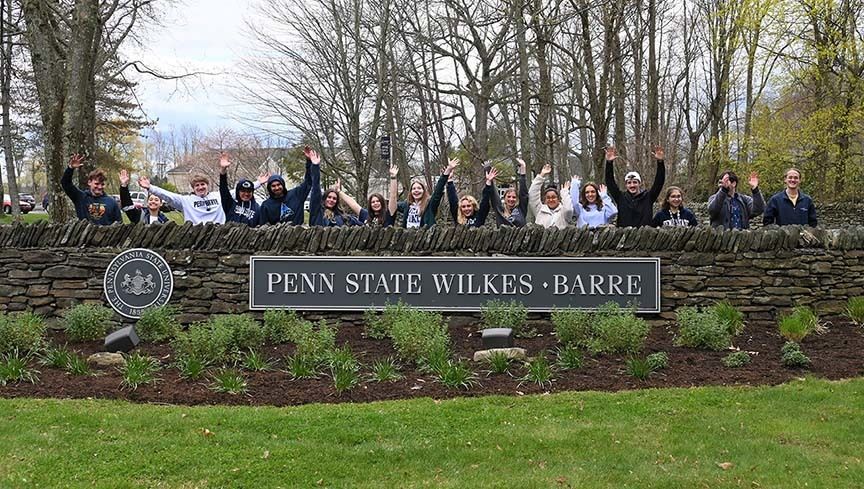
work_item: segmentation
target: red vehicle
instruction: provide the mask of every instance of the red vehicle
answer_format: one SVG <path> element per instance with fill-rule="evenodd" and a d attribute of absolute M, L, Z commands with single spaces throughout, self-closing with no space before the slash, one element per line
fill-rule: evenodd
<path fill-rule="evenodd" d="M 8 194 L 4 194 L 3 211 L 7 214 L 12 214 L 12 209 L 11 199 Z M 19 208 L 24 215 L 28 213 L 33 209 L 30 203 L 21 199 L 19 202 Z"/>

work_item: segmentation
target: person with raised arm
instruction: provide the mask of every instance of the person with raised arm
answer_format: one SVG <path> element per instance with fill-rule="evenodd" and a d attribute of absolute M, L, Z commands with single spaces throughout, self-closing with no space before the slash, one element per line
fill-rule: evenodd
<path fill-rule="evenodd" d="M 617 205 L 618 209 L 617 226 L 622 227 L 629 227 L 652 226 L 653 205 L 661 193 L 665 180 L 665 165 L 664 161 L 665 150 L 657 145 L 652 153 L 657 165 L 654 181 L 650 189 L 646 191 L 642 187 L 642 179 L 638 172 L 630 171 L 625 176 L 625 185 L 626 191 L 622 192 L 615 181 L 614 168 L 614 161 L 617 157 L 617 153 L 614 147 L 606 147 L 605 152 L 606 161 L 605 178 L 608 192 Z"/>
<path fill-rule="evenodd" d="M 759 179 L 757 172 L 751 172 L 748 181 L 751 188 L 752 197 L 738 193 L 737 188 L 739 180 L 737 175 L 731 171 L 727 171 L 722 174 L 718 184 L 718 191 L 708 198 L 708 209 L 711 227 L 722 227 L 726 229 L 748 229 L 752 218 L 763 213 L 765 206 L 765 202 L 762 194 L 758 187 Z"/>
<path fill-rule="evenodd" d="M 797 168 L 788 168 L 784 175 L 785 189 L 775 194 L 770 198 L 764 212 L 763 219 L 764 225 L 776 224 L 781 225 L 808 225 L 814 227 L 818 224 L 815 204 L 810 196 L 800 191 L 801 173 Z"/>
<path fill-rule="evenodd" d="M 491 185 L 487 185 L 484 189 L 484 200 L 488 193 L 490 205 L 494 212 L 496 219 L 497 225 L 520 227 L 524 226 L 527 222 L 527 215 L 529 200 L 529 188 L 526 177 L 526 164 L 523 159 L 518 159 L 519 166 L 518 175 L 518 184 L 516 188 L 511 187 L 506 190 L 503 197 L 503 203 L 499 195 L 493 179 Z"/>
<path fill-rule="evenodd" d="M 554 184 L 543 189 L 543 185 L 552 171 L 552 166 L 547 163 L 533 180 L 529 192 L 529 203 L 535 216 L 535 223 L 544 227 L 556 227 L 560 229 L 565 229 L 573 215 L 573 208 L 569 191 L 570 181 L 565 182 L 560 192 Z M 541 194 L 543 199 L 541 204 Z"/>
<path fill-rule="evenodd" d="M 122 223 L 122 217 L 120 208 L 114 198 L 105 194 L 104 189 L 106 176 L 103 170 L 95 169 L 89 173 L 87 181 L 88 189 L 84 192 L 73 184 L 72 177 L 75 169 L 79 168 L 83 165 L 84 157 L 77 154 L 73 154 L 61 179 L 61 186 L 68 197 L 72 200 L 77 218 L 87 220 L 96 225 L 109 225 L 116 222 Z"/>
<path fill-rule="evenodd" d="M 473 227 L 481 227 L 484 225 L 490 209 L 490 203 L 489 199 L 483 198 L 481 203 L 478 203 L 477 199 L 470 195 L 464 195 L 459 199 L 455 185 L 450 179 L 446 185 L 446 191 L 452 219 L 454 225 Z M 497 170 L 493 168 L 489 168 L 486 174 L 486 188 L 491 188 L 490 178 L 490 174 L 493 174 L 492 181 L 497 174 Z"/>
<path fill-rule="evenodd" d="M 313 181 L 310 199 L 310 225 L 317 226 L 334 227 L 363 225 L 363 219 L 368 218 L 368 214 L 366 215 L 361 214 L 359 218 L 356 216 L 345 213 L 340 206 L 341 183 L 338 179 L 336 184 L 322 196 L 320 185 L 320 181 L 313 177 Z"/>
<path fill-rule="evenodd" d="M 139 186 L 166 201 L 176 209 L 182 212 L 185 221 L 197 224 L 210 222 L 224 225 L 226 217 L 222 204 L 219 190 L 210 191 L 210 180 L 202 174 L 194 174 L 190 181 L 190 185 L 193 191 L 192 195 L 181 195 L 161 188 L 151 183 L 148 177 L 144 176 L 139 177 Z"/>
<path fill-rule="evenodd" d="M 439 178 L 431 195 L 427 190 L 425 185 L 418 179 L 412 181 L 406 201 L 398 201 L 398 167 L 391 165 L 388 210 L 391 216 L 396 216 L 397 212 L 401 214 L 401 226 L 407 228 L 421 228 L 435 225 L 437 214 L 449 176 L 458 164 L 458 160 L 451 159 Z"/>
<path fill-rule="evenodd" d="M 698 225 L 697 219 L 692 211 L 684 206 L 682 189 L 676 186 L 670 186 L 667 190 L 660 211 L 653 217 L 652 224 L 655 227 L 694 227 Z"/>
<path fill-rule="evenodd" d="M 136 206 L 131 197 L 128 187 L 130 177 L 127 170 L 123 169 L 119 172 L 120 192 L 120 203 L 123 210 L 131 223 L 158 224 L 162 224 L 168 222 L 169 218 L 161 211 L 162 199 L 153 193 L 148 195 L 146 208 L 142 209 Z"/>
<path fill-rule="evenodd" d="M 268 180 L 268 175 L 260 175 L 256 183 L 242 177 L 237 183 L 233 197 L 230 191 L 227 178 L 227 171 L 231 164 L 228 153 L 222 152 L 220 156 L 220 165 L 219 188 L 223 209 L 226 215 L 226 222 L 236 222 L 245 224 L 253 227 L 257 224 L 260 207 L 254 196 L 254 191 Z"/>
<path fill-rule="evenodd" d="M 576 226 L 593 228 L 613 224 L 618 212 L 617 208 L 609 196 L 605 185 L 598 185 L 593 182 L 588 182 L 583 185 L 579 176 L 574 176 L 571 182 L 571 200 L 573 204 L 573 213 L 576 218 Z"/>
<path fill-rule="evenodd" d="M 304 179 L 302 183 L 290 190 L 285 189 L 285 180 L 279 175 L 273 175 L 267 180 L 266 187 L 269 197 L 260 205 L 257 224 L 262 225 L 284 223 L 295 225 L 302 225 L 304 221 L 304 204 L 312 188 L 313 173 L 317 173 L 320 179 L 320 155 L 309 147 L 305 145 L 304 152 L 306 159 L 306 169 Z"/>
<path fill-rule="evenodd" d="M 341 189 L 341 184 L 337 179 L 337 184 L 336 189 L 338 193 L 339 200 L 349 207 L 361 223 L 367 225 L 385 227 L 393 224 L 393 219 L 389 212 L 384 196 L 379 193 L 374 193 L 369 196 L 367 203 L 367 208 L 361 207 L 357 201 Z"/>

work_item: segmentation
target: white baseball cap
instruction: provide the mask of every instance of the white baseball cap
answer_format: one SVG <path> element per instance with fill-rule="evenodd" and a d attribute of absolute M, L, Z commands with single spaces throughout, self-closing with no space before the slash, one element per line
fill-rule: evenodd
<path fill-rule="evenodd" d="M 627 173 L 625 177 L 625 181 L 636 180 L 640 182 L 641 184 L 642 180 L 641 177 L 638 172 L 633 171 L 635 172 L 631 172 Z"/>

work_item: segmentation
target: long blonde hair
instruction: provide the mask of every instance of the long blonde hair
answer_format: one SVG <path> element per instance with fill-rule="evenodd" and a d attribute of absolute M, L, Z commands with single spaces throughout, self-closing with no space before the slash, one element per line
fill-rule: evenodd
<path fill-rule="evenodd" d="M 502 209 L 500 214 L 505 218 L 509 218 L 513 212 L 508 208 L 506 204 L 506 198 L 508 194 L 512 193 L 516 195 L 517 199 L 517 205 L 513 208 L 519 208 L 518 199 L 518 195 L 517 191 L 515 187 L 510 187 L 504 192 L 501 204 Z"/>
<path fill-rule="evenodd" d="M 473 196 L 467 195 L 459 199 L 460 208 L 457 211 L 457 222 L 462 225 L 467 224 L 467 219 L 461 211 L 461 202 L 466 200 L 470 202 L 472 206 L 474 213 L 477 213 L 479 206 L 478 201 Z"/>

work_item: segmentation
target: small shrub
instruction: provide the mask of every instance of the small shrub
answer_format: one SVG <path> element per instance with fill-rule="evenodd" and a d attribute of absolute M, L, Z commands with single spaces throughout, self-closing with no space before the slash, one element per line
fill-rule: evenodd
<path fill-rule="evenodd" d="M 65 330 L 68 338 L 72 341 L 91 341 L 100 340 L 104 338 L 110 326 L 110 321 L 113 316 L 113 311 L 106 307 L 98 305 L 88 304 L 79 304 L 64 312 L 65 324 Z"/>
<path fill-rule="evenodd" d="M 850 297 L 848 300 L 845 312 L 846 317 L 859 326 L 864 326 L 864 296 L 860 297 Z"/>
<path fill-rule="evenodd" d="M 573 346 L 566 346 L 557 350 L 557 359 L 556 363 L 558 367 L 563 370 L 573 370 L 581 368 L 583 364 L 583 357 L 581 352 Z"/>
<path fill-rule="evenodd" d="M 28 365 L 30 358 L 29 354 L 22 354 L 16 350 L 0 355 L 0 387 L 9 383 L 27 382 L 35 384 L 38 380 L 38 371 L 31 369 Z"/>
<path fill-rule="evenodd" d="M 402 378 L 399 365 L 396 362 L 394 358 L 390 357 L 373 362 L 371 366 L 370 379 L 377 382 L 392 382 Z"/>
<path fill-rule="evenodd" d="M 208 365 L 206 361 L 194 356 L 186 356 L 179 359 L 176 366 L 178 367 L 180 377 L 189 380 L 196 380 L 201 378 L 205 372 Z"/>
<path fill-rule="evenodd" d="M 440 346 L 428 352 L 417 362 L 419 370 L 423 372 L 435 375 L 440 375 L 441 371 L 446 368 L 447 364 L 451 359 L 451 353 L 448 346 Z"/>
<path fill-rule="evenodd" d="M 809 366 L 811 362 L 809 358 L 801 350 L 793 350 L 781 355 L 781 362 L 784 366 L 792 368 L 804 368 Z"/>
<path fill-rule="evenodd" d="M 467 390 L 478 384 L 477 376 L 471 369 L 467 362 L 460 360 L 448 360 L 444 366 L 440 370 L 438 377 L 438 381 L 442 383 L 445 387 L 452 389 L 463 389 Z"/>
<path fill-rule="evenodd" d="M 526 322 L 528 313 L 526 307 L 520 302 L 513 300 L 508 302 L 501 300 L 492 300 L 485 303 L 481 308 L 481 314 L 482 320 L 486 328 L 508 328 L 512 329 L 515 336 L 525 338 L 535 337 L 537 333 L 534 329 L 527 327 Z"/>
<path fill-rule="evenodd" d="M 272 362 L 270 361 L 262 354 L 257 350 L 250 350 L 242 356 L 242 364 L 245 369 L 250 371 L 261 372 L 272 370 Z"/>
<path fill-rule="evenodd" d="M 380 315 L 373 310 L 366 310 L 364 313 L 365 332 L 367 337 L 375 339 L 383 339 L 389 336 L 391 325 L 405 314 L 410 312 L 411 308 L 400 301 L 396 304 L 387 304 L 382 311 Z"/>
<path fill-rule="evenodd" d="M 126 364 L 118 368 L 123 378 L 121 386 L 126 387 L 132 390 L 136 390 L 139 386 L 151 383 L 157 380 L 156 373 L 160 368 L 159 362 L 155 359 L 136 352 L 129 356 L 126 361 Z"/>
<path fill-rule="evenodd" d="M 592 316 L 589 312 L 573 309 L 555 309 L 551 314 L 551 320 L 559 342 L 566 346 L 570 346 L 587 347 L 592 334 Z"/>
<path fill-rule="evenodd" d="M 10 314 L 0 313 L 0 354 L 5 353 L 10 353 L 14 351 L 23 352 L 35 352 L 41 347 L 45 331 L 45 325 L 43 319 L 39 316 L 30 312 L 19 312 Z"/>
<path fill-rule="evenodd" d="M 71 356 L 74 354 L 65 346 L 62 347 L 50 348 L 43 352 L 40 362 L 44 365 L 53 368 L 66 369 L 69 364 Z"/>
<path fill-rule="evenodd" d="M 487 362 L 489 365 L 490 373 L 499 374 L 507 373 L 511 363 L 510 357 L 502 351 L 493 351 L 488 357 Z"/>
<path fill-rule="evenodd" d="M 722 362 L 726 367 L 733 368 L 739 368 L 749 364 L 751 360 L 750 356 L 747 352 L 743 351 L 739 351 L 731 353 L 723 358 Z"/>
<path fill-rule="evenodd" d="M 652 371 L 662 370 L 668 367 L 669 360 L 666 352 L 657 352 L 647 356 L 646 359 Z"/>
<path fill-rule="evenodd" d="M 231 335 L 230 349 L 234 352 L 252 349 L 256 349 L 262 346 L 265 341 L 265 334 L 264 330 L 261 326 L 254 318 L 247 314 L 231 314 L 217 316 L 211 319 L 214 328 L 229 330 Z"/>
<path fill-rule="evenodd" d="M 79 376 L 92 375 L 92 370 L 86 359 L 79 355 L 72 353 L 69 357 L 65 370 L 72 375 Z"/>
<path fill-rule="evenodd" d="M 326 363 L 335 348 L 336 329 L 328 324 L 323 319 L 318 323 L 317 328 L 309 321 L 301 320 L 294 323 L 291 330 L 287 332 L 287 337 L 289 341 L 295 344 L 296 348 L 295 352 L 300 355 L 316 363 L 316 365 Z"/>
<path fill-rule="evenodd" d="M 551 386 L 553 379 L 551 366 L 545 356 L 545 352 L 541 352 L 540 354 L 526 362 L 525 366 L 526 370 L 525 376 L 520 379 L 521 383 L 527 382 L 536 383 L 539 387 Z"/>
<path fill-rule="evenodd" d="M 177 316 L 179 311 L 176 307 L 168 305 L 149 308 L 142 313 L 135 326 L 135 329 L 140 338 L 145 341 L 154 342 L 164 342 L 172 340 L 182 328 Z"/>
<path fill-rule="evenodd" d="M 645 321 L 635 316 L 634 310 L 624 309 L 615 303 L 610 302 L 601 306 L 594 316 L 593 332 L 587 348 L 592 354 L 605 353 L 636 353 L 641 351 L 649 331 L 649 326 Z"/>
<path fill-rule="evenodd" d="M 676 313 L 679 330 L 674 342 L 678 346 L 716 350 L 727 348 L 731 345 L 731 337 L 728 326 L 710 309 L 701 311 L 694 307 L 681 307 Z"/>
<path fill-rule="evenodd" d="M 781 348 L 781 355 L 786 355 L 792 352 L 800 352 L 801 348 L 799 344 L 793 341 L 786 341 Z"/>
<path fill-rule="evenodd" d="M 206 363 L 219 365 L 231 360 L 233 343 L 233 334 L 226 323 L 208 322 L 193 323 L 186 331 L 177 334 L 171 344 L 179 358 L 194 357 Z"/>
<path fill-rule="evenodd" d="M 319 374 L 317 362 L 312 358 L 310 356 L 299 353 L 295 353 L 294 355 L 285 359 L 286 367 L 289 374 L 295 379 L 305 379 L 316 378 Z"/>
<path fill-rule="evenodd" d="M 449 351 L 449 336 L 447 326 L 440 313 L 420 310 L 406 307 L 404 311 L 390 324 L 390 336 L 400 358 L 405 361 L 418 363 L 427 358 L 434 352 Z"/>
<path fill-rule="evenodd" d="M 728 333 L 731 337 L 739 335 L 744 330 L 744 315 L 736 307 L 725 301 L 722 301 L 715 304 L 711 307 L 711 310 L 721 323 L 725 326 Z"/>
<path fill-rule="evenodd" d="M 263 319 L 264 321 L 264 330 L 268 339 L 273 343 L 277 344 L 281 344 L 290 342 L 294 331 L 296 331 L 298 323 L 306 321 L 295 313 L 295 311 L 275 310 L 269 310 L 264 313 Z"/>
<path fill-rule="evenodd" d="M 358 371 L 360 367 L 360 365 L 350 346 L 347 344 L 340 348 L 334 348 L 329 357 L 328 362 L 331 368 L 335 368 L 348 369 Z"/>
<path fill-rule="evenodd" d="M 336 392 L 339 394 L 346 392 L 354 388 L 359 382 L 359 376 L 358 369 L 342 364 L 334 364 L 331 368 L 331 375 Z"/>
<path fill-rule="evenodd" d="M 234 369 L 224 368 L 214 374 L 210 388 L 216 392 L 234 395 L 247 393 L 247 382 L 242 373 Z"/>
<path fill-rule="evenodd" d="M 635 378 L 645 381 L 653 371 L 650 363 L 646 358 L 632 357 L 627 360 L 626 365 L 627 373 Z"/>
<path fill-rule="evenodd" d="M 783 337 L 790 341 L 798 342 L 802 341 L 805 337 L 819 328 L 818 318 L 813 310 L 806 306 L 798 306 L 793 309 L 791 313 L 780 318 L 778 326 L 780 332 Z"/>

